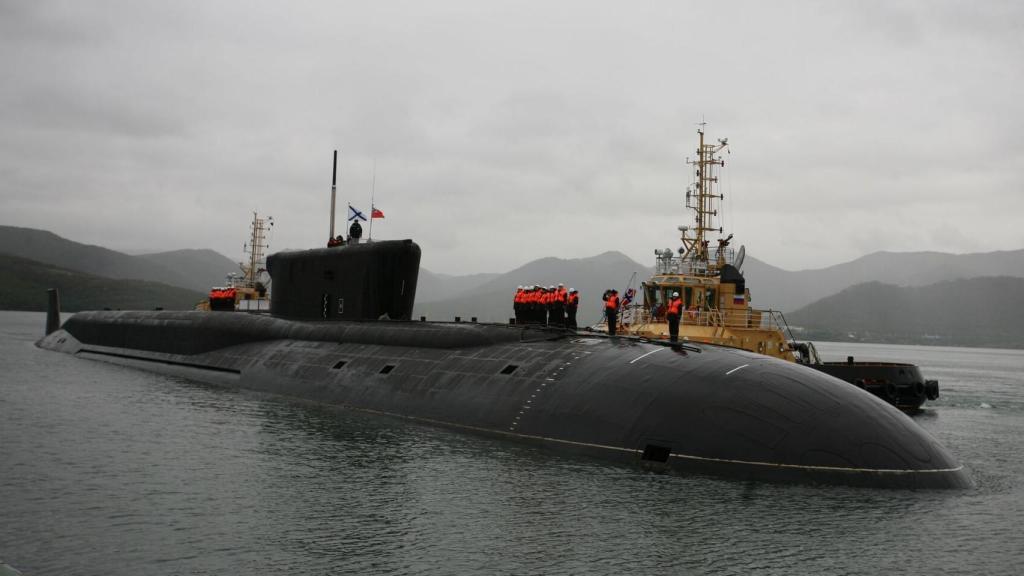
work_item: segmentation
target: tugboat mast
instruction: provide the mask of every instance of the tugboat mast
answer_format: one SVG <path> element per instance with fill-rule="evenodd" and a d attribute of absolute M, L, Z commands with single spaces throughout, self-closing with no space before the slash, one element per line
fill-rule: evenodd
<path fill-rule="evenodd" d="M 698 130 L 699 144 L 695 161 L 687 158 L 686 162 L 694 167 L 694 182 L 686 190 L 686 207 L 695 211 L 694 227 L 680 227 L 683 250 L 682 259 L 684 263 L 689 264 L 689 272 L 697 275 L 714 276 L 725 262 L 724 250 L 730 239 L 720 240 L 713 260 L 708 247 L 707 233 L 712 232 L 722 233 L 722 228 L 716 225 L 714 220 L 718 215 L 718 204 L 725 196 L 720 193 L 715 193 L 714 186 L 718 182 L 717 169 L 724 166 L 724 161 L 719 154 L 728 144 L 728 138 L 719 139 L 716 144 L 704 144 L 704 122 Z"/>
<path fill-rule="evenodd" d="M 244 252 L 249 255 L 248 263 L 241 266 L 243 274 L 243 286 L 249 288 L 255 288 L 261 273 L 264 269 L 264 250 L 269 247 L 266 237 L 266 233 L 273 224 L 273 217 L 260 218 L 255 211 L 251 227 L 250 242 L 244 246 Z"/>

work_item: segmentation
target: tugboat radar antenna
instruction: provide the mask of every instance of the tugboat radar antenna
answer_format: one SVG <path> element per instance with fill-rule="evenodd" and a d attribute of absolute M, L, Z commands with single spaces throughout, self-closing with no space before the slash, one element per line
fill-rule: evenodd
<path fill-rule="evenodd" d="M 717 172 L 725 164 L 719 153 L 728 146 L 728 139 L 723 138 L 714 144 L 704 144 L 706 122 L 702 119 L 698 126 L 699 143 L 695 159 L 686 158 L 687 163 L 694 167 L 694 182 L 686 190 L 686 207 L 694 211 L 694 225 L 682 231 L 683 261 L 688 264 L 692 272 L 707 275 L 716 275 L 720 266 L 724 263 L 721 252 L 730 239 L 720 240 L 715 259 L 711 258 L 708 235 L 713 232 L 722 233 L 723 228 L 715 223 L 719 215 L 719 207 L 724 195 L 714 191 L 719 179 Z"/>

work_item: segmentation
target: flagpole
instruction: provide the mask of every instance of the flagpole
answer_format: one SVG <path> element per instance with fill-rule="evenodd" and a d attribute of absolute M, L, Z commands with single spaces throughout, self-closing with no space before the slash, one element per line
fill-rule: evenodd
<path fill-rule="evenodd" d="M 374 195 L 377 191 L 377 159 L 374 157 L 374 183 L 370 187 L 370 235 L 367 239 L 367 243 L 374 239 Z"/>

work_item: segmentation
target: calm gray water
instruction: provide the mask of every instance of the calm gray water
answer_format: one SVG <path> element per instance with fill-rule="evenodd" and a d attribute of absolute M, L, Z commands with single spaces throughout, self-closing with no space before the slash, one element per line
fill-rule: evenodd
<path fill-rule="evenodd" d="M 940 379 L 943 397 L 916 420 L 970 467 L 978 488 L 961 492 L 895 491 L 759 484 L 652 473 L 593 460 L 569 458 L 534 447 L 296 401 L 222 389 L 36 349 L 45 320 L 43 314 L 0 312 L 0 559 L 28 575 L 318 574 L 1020 574 L 1024 569 L 1024 382 L 1024 351 L 829 344 L 819 346 L 825 356 L 907 360 L 920 364 L 928 377 Z"/>

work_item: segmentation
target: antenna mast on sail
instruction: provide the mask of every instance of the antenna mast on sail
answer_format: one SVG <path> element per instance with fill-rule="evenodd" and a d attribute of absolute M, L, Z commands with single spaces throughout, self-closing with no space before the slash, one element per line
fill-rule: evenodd
<path fill-rule="evenodd" d="M 333 154 L 332 184 L 331 191 L 330 220 L 330 226 L 329 239 L 333 239 L 335 235 L 336 187 L 337 159 L 337 150 L 335 150 Z"/>

